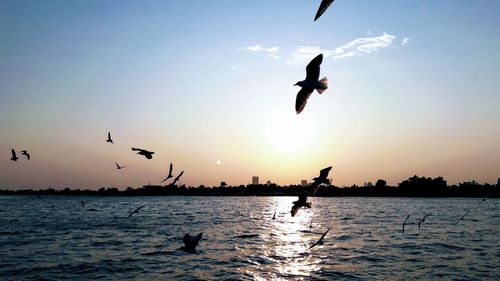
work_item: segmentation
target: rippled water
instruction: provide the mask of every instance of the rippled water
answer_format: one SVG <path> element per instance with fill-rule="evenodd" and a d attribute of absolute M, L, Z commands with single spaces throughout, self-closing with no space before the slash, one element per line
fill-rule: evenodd
<path fill-rule="evenodd" d="M 313 209 L 301 209 L 296 217 L 292 218 L 289 213 L 294 197 L 105 197 L 59 196 L 38 198 L 33 196 L 0 196 L 0 280 L 44 279 L 49 280 L 69 279 L 74 280 L 104 279 L 169 280 L 173 279 L 196 280 L 272 280 L 401 279 L 422 279 L 500 280 L 500 200 L 488 199 L 456 225 L 452 225 L 467 209 L 474 209 L 480 199 L 414 199 L 392 198 L 311 198 Z M 203 231 L 198 256 L 179 251 L 184 233 L 196 234 Z M 330 227 L 323 245 L 307 250 Z M 127 219 L 129 212 L 141 205 L 147 205 L 140 212 Z M 417 229 L 418 219 L 429 213 L 433 214 Z M 411 215 L 402 235 L 401 225 L 407 214 Z M 79 203 L 82 199 L 86 202 L 85 208 Z M 277 210 L 276 220 L 270 219 Z"/>

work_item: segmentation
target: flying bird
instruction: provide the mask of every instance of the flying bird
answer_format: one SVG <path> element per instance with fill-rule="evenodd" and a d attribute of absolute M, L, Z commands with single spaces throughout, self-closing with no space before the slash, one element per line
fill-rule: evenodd
<path fill-rule="evenodd" d="M 425 222 L 425 219 L 430 216 L 432 215 L 430 214 L 428 215 L 424 215 L 424 216 L 418 223 L 418 227 L 420 230 L 421 223 Z"/>
<path fill-rule="evenodd" d="M 121 169 L 125 168 L 127 166 L 121 166 L 117 163 L 115 161 L 115 165 L 116 165 L 118 170 Z"/>
<path fill-rule="evenodd" d="M 297 82 L 294 86 L 300 86 L 301 88 L 297 95 L 296 100 L 296 104 L 295 108 L 297 114 L 300 114 L 303 110 L 307 102 L 307 100 L 316 89 L 318 93 L 321 94 L 328 88 L 328 79 L 325 77 L 318 81 L 320 73 L 320 66 L 322 62 L 323 58 L 322 53 L 313 59 L 306 67 L 306 79 L 302 81 Z"/>
<path fill-rule="evenodd" d="M 167 177 L 163 180 L 160 182 L 164 182 L 169 179 L 173 177 L 172 173 L 173 169 L 173 165 L 174 164 L 170 163 L 169 172 Z"/>
<path fill-rule="evenodd" d="M 309 202 L 307 202 L 307 197 L 315 195 L 315 194 L 321 185 L 326 184 L 330 184 L 330 182 L 328 178 L 329 173 L 332 168 L 332 166 L 331 166 L 321 170 L 319 176 L 315 178 L 313 178 L 313 182 L 309 191 L 308 193 L 307 191 L 300 195 L 298 200 L 293 202 L 293 207 L 292 205 L 291 214 L 293 218 L 301 207 L 311 208 L 312 204 Z"/>
<path fill-rule="evenodd" d="M 85 203 L 82 199 L 80 202 L 83 207 L 85 207 Z"/>
<path fill-rule="evenodd" d="M 273 215 L 272 220 L 275 220 L 276 218 L 276 210 Z"/>
<path fill-rule="evenodd" d="M 454 225 L 458 224 L 459 221 L 463 220 L 466 215 L 471 211 L 469 210 L 467 210 L 463 216 L 456 221 Z"/>
<path fill-rule="evenodd" d="M 14 149 L 11 149 L 12 156 L 11 159 L 12 161 L 16 161 L 20 158 L 18 158 Z"/>
<path fill-rule="evenodd" d="M 152 159 L 152 154 L 153 156 L 154 152 L 151 152 L 143 149 L 137 148 L 132 148 L 132 151 L 140 151 L 137 154 L 145 156 L 148 159 Z"/>
<path fill-rule="evenodd" d="M 137 208 L 137 209 L 130 213 L 128 217 L 126 218 L 130 218 L 133 214 L 138 213 L 140 212 L 138 211 L 144 207 L 146 206 L 144 205 Z"/>
<path fill-rule="evenodd" d="M 22 155 L 26 156 L 29 161 L 30 159 L 30 154 L 26 151 L 28 150 L 22 150 L 21 153 Z"/>
<path fill-rule="evenodd" d="M 179 180 L 182 175 L 183 175 L 184 171 L 180 171 L 182 172 L 176 177 L 172 183 L 172 186 L 176 184 L 175 183 Z"/>
<path fill-rule="evenodd" d="M 407 220 L 408 220 L 410 216 L 409 214 L 403 223 L 402 228 L 402 234 L 404 234 L 404 228 Z"/>
<path fill-rule="evenodd" d="M 323 14 L 334 1 L 335 0 L 322 0 L 320 7 L 319 7 L 314 20 L 315 21 Z"/>
<path fill-rule="evenodd" d="M 201 239 L 202 237 L 202 233 L 199 233 L 199 234 L 193 237 L 192 238 L 189 234 L 185 234 L 183 241 L 185 246 L 179 248 L 183 251 L 189 253 L 197 254 L 196 247 Z"/>
<path fill-rule="evenodd" d="M 329 228 L 321 237 L 318 241 L 309 247 L 309 250 L 317 245 L 321 245 L 323 244 L 323 240 L 324 238 L 331 228 Z"/>
<path fill-rule="evenodd" d="M 106 142 L 114 144 L 112 143 L 114 143 L 111 137 L 111 135 L 109 131 L 108 133 L 108 137 L 106 141 Z"/>

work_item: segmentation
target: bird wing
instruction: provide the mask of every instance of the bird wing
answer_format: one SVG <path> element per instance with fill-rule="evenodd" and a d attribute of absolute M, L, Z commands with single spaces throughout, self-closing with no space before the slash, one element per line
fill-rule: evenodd
<path fill-rule="evenodd" d="M 301 207 L 299 207 L 295 205 L 293 205 L 291 211 L 291 216 L 294 217 L 297 213 L 300 208 Z"/>
<path fill-rule="evenodd" d="M 322 1 L 319 8 L 318 9 L 317 13 L 316 13 L 314 21 L 316 21 L 328 8 L 334 1 L 335 0 L 322 0 Z"/>
<path fill-rule="evenodd" d="M 108 140 L 111 140 L 111 135 L 109 131 L 108 134 Z"/>
<path fill-rule="evenodd" d="M 317 81 L 318 81 L 320 74 L 320 66 L 322 62 L 323 58 L 323 56 L 324 55 L 320 54 L 313 59 L 311 61 L 307 66 L 306 69 L 306 80 Z"/>
<path fill-rule="evenodd" d="M 173 177 L 172 173 L 173 169 L 173 165 L 174 164 L 170 163 L 169 172 L 167 178 L 167 179 Z"/>
<path fill-rule="evenodd" d="M 325 168 L 320 171 L 320 178 L 324 178 L 325 179 L 327 178 L 329 173 L 332 168 L 332 166 Z"/>
<path fill-rule="evenodd" d="M 302 88 L 298 93 L 296 99 L 296 104 L 295 106 L 297 115 L 298 114 L 300 114 L 303 110 L 304 109 L 308 99 L 314 90 L 315 89 L 306 88 Z"/>
<path fill-rule="evenodd" d="M 194 249 L 197 246 L 202 237 L 202 233 L 199 233 L 199 234 L 191 239 L 193 247 Z"/>
<path fill-rule="evenodd" d="M 174 182 L 178 181 L 182 175 L 183 175 L 184 171 L 180 171 L 182 172 L 174 179 Z"/>
<path fill-rule="evenodd" d="M 329 228 L 321 237 L 317 242 L 312 245 L 311 245 L 309 249 L 310 249 L 321 243 L 324 238 L 331 228 Z"/>
<path fill-rule="evenodd" d="M 115 166 L 116 165 L 119 170 L 120 168 L 119 164 L 115 162 Z"/>
<path fill-rule="evenodd" d="M 15 150 L 13 149 L 11 149 L 12 157 L 15 158 L 17 157 L 16 154 Z"/>
<path fill-rule="evenodd" d="M 131 148 L 132 151 L 145 151 L 143 149 L 135 148 Z"/>

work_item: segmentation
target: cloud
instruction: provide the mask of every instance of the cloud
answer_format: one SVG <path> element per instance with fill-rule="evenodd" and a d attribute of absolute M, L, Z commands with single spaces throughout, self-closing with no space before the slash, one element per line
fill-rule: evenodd
<path fill-rule="evenodd" d="M 267 57 L 275 59 L 279 59 L 280 58 L 279 53 L 279 48 L 278 46 L 274 46 L 269 48 L 265 48 L 264 46 L 256 44 L 257 45 L 246 46 L 248 47 L 244 47 L 241 49 L 253 52 L 260 52 L 267 53 Z"/>
<path fill-rule="evenodd" d="M 410 38 L 408 37 L 406 37 L 401 40 L 401 45 L 406 45 L 410 40 Z"/>
<path fill-rule="evenodd" d="M 342 46 L 335 49 L 334 52 L 333 59 L 339 59 L 352 57 L 357 56 L 361 56 L 365 54 L 373 53 L 378 51 L 381 49 L 386 48 L 391 46 L 396 37 L 395 35 L 388 34 L 384 32 L 382 35 L 376 37 L 372 37 L 358 38 Z"/>

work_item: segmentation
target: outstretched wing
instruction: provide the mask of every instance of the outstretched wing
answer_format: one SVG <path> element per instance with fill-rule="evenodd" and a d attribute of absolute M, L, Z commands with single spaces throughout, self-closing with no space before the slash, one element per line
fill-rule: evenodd
<path fill-rule="evenodd" d="M 182 175 L 183 175 L 184 171 L 180 171 L 182 172 L 174 179 L 174 183 L 178 181 Z"/>
<path fill-rule="evenodd" d="M 306 70 L 306 80 L 311 80 L 318 81 L 320 74 L 320 66 L 322 62 L 323 58 L 323 56 L 324 55 L 320 54 L 317 56 L 307 65 Z"/>
<path fill-rule="evenodd" d="M 300 208 L 301 207 L 299 207 L 295 205 L 293 205 L 291 211 L 291 216 L 294 217 L 297 213 Z"/>
<path fill-rule="evenodd" d="M 296 99 L 296 104 L 295 106 L 297 115 L 298 114 L 300 114 L 303 110 L 304 109 L 308 99 L 314 90 L 315 89 L 307 88 L 302 88 L 298 93 Z"/>
<path fill-rule="evenodd" d="M 172 173 L 173 169 L 173 165 L 174 164 L 170 163 L 169 172 L 167 178 L 167 179 L 173 177 Z"/>
<path fill-rule="evenodd" d="M 15 158 L 17 157 L 16 154 L 15 150 L 13 149 L 11 149 L 12 157 Z"/>
<path fill-rule="evenodd" d="M 325 168 L 320 171 L 320 178 L 324 178 L 325 179 L 327 178 L 329 173 L 332 168 L 332 166 Z"/>
<path fill-rule="evenodd" d="M 316 21 L 328 8 L 334 1 L 335 0 L 322 0 L 322 1 L 319 8 L 318 9 L 317 13 L 316 13 L 314 21 Z"/>
<path fill-rule="evenodd" d="M 312 245 L 311 245 L 309 249 L 313 248 L 314 247 L 322 242 L 324 238 L 331 228 L 329 228 L 321 237 L 317 242 Z"/>
<path fill-rule="evenodd" d="M 115 162 L 115 166 L 116 165 L 119 170 L 120 168 L 119 164 Z"/>

